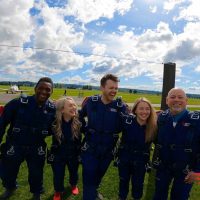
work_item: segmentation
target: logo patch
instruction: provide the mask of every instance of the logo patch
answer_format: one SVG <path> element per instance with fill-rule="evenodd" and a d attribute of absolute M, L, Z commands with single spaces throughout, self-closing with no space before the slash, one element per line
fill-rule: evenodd
<path fill-rule="evenodd" d="M 113 112 L 117 112 L 117 109 L 114 108 L 110 108 L 110 111 Z"/>
<path fill-rule="evenodd" d="M 183 123 L 183 126 L 188 127 L 192 124 L 190 123 Z"/>

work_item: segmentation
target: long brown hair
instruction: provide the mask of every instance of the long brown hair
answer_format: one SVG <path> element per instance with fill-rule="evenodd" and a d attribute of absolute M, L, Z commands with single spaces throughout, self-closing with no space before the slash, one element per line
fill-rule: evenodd
<path fill-rule="evenodd" d="M 75 102 L 73 98 L 69 97 L 62 97 L 56 101 L 56 112 L 54 124 L 53 129 L 55 133 L 55 136 L 59 143 L 61 143 L 61 139 L 63 135 L 62 130 L 62 111 L 66 102 L 72 100 L 74 102 Z M 72 139 L 79 138 L 81 133 L 80 134 L 81 122 L 79 120 L 78 112 L 76 112 L 76 114 L 72 119 L 71 127 L 72 133 Z"/>
<path fill-rule="evenodd" d="M 148 104 L 150 108 L 150 114 L 147 120 L 146 126 L 145 139 L 146 142 L 150 142 L 154 140 L 157 130 L 157 115 L 154 108 L 153 107 L 150 101 L 144 97 L 140 98 L 138 98 L 135 102 L 132 109 L 132 113 L 137 116 L 135 112 L 139 103 L 142 102 L 144 102 Z"/>

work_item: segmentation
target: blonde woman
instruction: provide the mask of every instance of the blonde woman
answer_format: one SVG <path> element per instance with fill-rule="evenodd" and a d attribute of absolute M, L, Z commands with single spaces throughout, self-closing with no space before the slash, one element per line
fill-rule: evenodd
<path fill-rule="evenodd" d="M 48 159 L 51 163 L 52 168 L 53 172 L 53 177 L 54 187 L 55 191 L 53 200 L 62 200 L 62 194 L 64 190 L 64 184 L 65 168 L 67 164 L 69 172 L 69 180 L 71 187 L 71 193 L 74 195 L 80 194 L 77 186 L 78 176 L 78 171 L 79 161 L 78 161 L 80 150 L 81 141 L 81 137 L 80 130 L 81 124 L 78 118 L 77 106 L 74 100 L 70 97 L 65 97 L 56 101 L 56 114 L 55 121 L 53 127 L 54 134 L 52 142 L 51 153 L 48 157 Z"/>
<path fill-rule="evenodd" d="M 149 160 L 150 147 L 155 135 L 157 127 L 156 122 L 157 118 L 156 113 L 150 102 L 144 97 L 136 100 L 134 105 L 132 109 L 132 113 L 129 115 L 122 115 L 123 126 L 123 130 L 119 150 L 119 160 L 118 167 L 120 180 L 119 185 L 119 200 L 126 200 L 129 190 L 129 184 L 130 178 L 132 185 L 132 196 L 134 200 L 138 200 L 142 198 L 143 192 L 143 185 L 146 169 L 146 165 Z"/>

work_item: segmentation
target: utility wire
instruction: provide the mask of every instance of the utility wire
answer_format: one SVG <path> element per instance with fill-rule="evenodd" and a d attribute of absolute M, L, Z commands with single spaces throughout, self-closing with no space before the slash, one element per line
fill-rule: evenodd
<path fill-rule="evenodd" d="M 106 58 L 112 58 L 122 60 L 127 60 L 143 63 L 149 63 L 160 64 L 164 64 L 162 63 L 152 61 L 132 59 L 131 58 L 119 57 L 112 56 L 106 55 L 95 54 L 83 52 L 75 51 L 71 52 L 73 51 L 58 49 L 47 48 L 35 47 L 24 47 L 16 45 L 10 45 L 4 44 L 0 44 L 0 47 L 15 48 L 27 49 L 42 50 L 47 51 L 60 52 L 76 54 L 91 56 L 96 56 Z"/>

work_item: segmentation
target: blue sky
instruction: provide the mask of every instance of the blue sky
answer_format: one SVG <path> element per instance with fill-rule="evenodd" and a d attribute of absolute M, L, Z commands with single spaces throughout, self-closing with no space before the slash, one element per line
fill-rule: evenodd
<path fill-rule="evenodd" d="M 120 77 L 120 87 L 162 91 L 163 63 L 170 62 L 176 62 L 176 87 L 182 87 L 189 93 L 200 93 L 200 11 L 200 4 L 198 0 L 83 0 L 28 0 L 20 0 L 16 1 L 12 0 L 2 0 L 0 6 L 0 80 L 3 81 L 36 81 L 43 76 L 50 76 L 54 82 L 78 84 L 82 84 L 99 85 L 99 81 L 102 76 L 107 73 L 113 73 Z"/>

